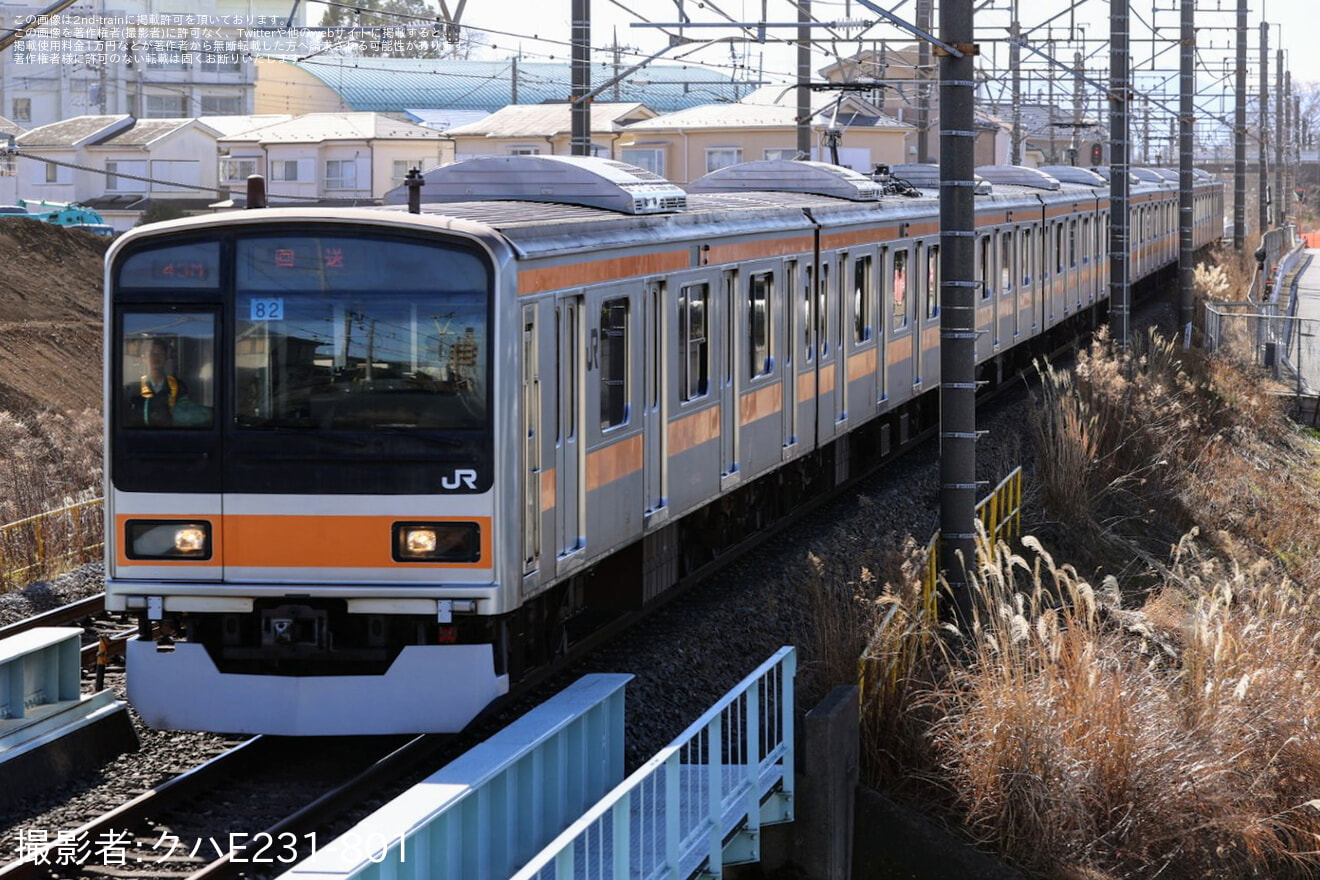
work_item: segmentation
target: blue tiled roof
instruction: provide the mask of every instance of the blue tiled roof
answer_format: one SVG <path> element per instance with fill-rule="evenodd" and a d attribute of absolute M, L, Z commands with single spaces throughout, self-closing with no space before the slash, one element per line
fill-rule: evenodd
<path fill-rule="evenodd" d="M 406 109 L 448 109 L 492 112 L 512 103 L 512 62 L 373 58 L 342 58 L 321 56 L 293 63 L 337 92 L 346 104 L 356 111 L 400 112 Z M 606 88 L 598 97 L 602 101 L 643 103 L 660 112 L 670 112 L 701 104 L 736 100 L 754 89 L 751 85 L 736 82 L 704 68 L 655 64 L 642 69 L 615 87 Z M 567 101 L 570 95 L 570 65 L 544 62 L 519 62 L 518 67 L 518 104 Z M 612 65 L 593 65 L 593 86 L 608 81 L 615 73 Z"/>

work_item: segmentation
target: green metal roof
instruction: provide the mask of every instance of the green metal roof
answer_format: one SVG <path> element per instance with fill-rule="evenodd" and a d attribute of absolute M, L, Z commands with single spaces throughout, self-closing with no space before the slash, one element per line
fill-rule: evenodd
<path fill-rule="evenodd" d="M 360 111 L 399 112 L 409 108 L 494 111 L 513 103 L 513 61 L 481 61 L 375 58 L 341 58 L 322 56 L 291 63 L 315 77 L 337 92 L 352 109 Z M 653 64 L 599 93 L 599 101 L 622 103 L 639 102 L 663 113 L 707 103 L 737 100 L 755 87 L 746 83 L 738 83 L 703 68 Z M 531 104 L 566 101 L 570 98 L 570 65 L 544 62 L 518 62 L 517 104 Z M 593 65 L 593 88 L 616 75 L 612 65 Z"/>

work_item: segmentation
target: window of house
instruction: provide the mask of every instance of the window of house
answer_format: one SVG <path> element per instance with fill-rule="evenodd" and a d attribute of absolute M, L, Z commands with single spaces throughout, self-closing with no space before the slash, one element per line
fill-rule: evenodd
<path fill-rule="evenodd" d="M 679 389 L 680 401 L 685 402 L 706 396 L 709 386 L 709 345 L 707 327 L 709 292 L 707 284 L 682 286 L 679 299 L 678 331 L 679 353 Z"/>
<path fill-rule="evenodd" d="M 521 145 L 517 146 L 510 146 L 506 148 L 506 155 L 538 155 L 542 152 L 539 146 L 534 146 Z"/>
<path fill-rule="evenodd" d="M 770 374 L 773 368 L 771 353 L 770 298 L 773 285 L 773 276 L 771 272 L 753 274 L 749 280 L 748 301 L 749 377 L 754 378 Z"/>
<path fill-rule="evenodd" d="M 664 148 L 647 148 L 633 147 L 622 149 L 620 155 L 622 161 L 628 164 L 634 165 L 661 177 L 665 177 Z"/>
<path fill-rule="evenodd" d="M 728 147 L 719 147 L 717 148 L 707 148 L 706 153 L 706 169 L 707 173 L 742 162 L 742 148 Z"/>
<path fill-rule="evenodd" d="M 14 122 L 30 122 L 32 118 L 31 111 L 31 98 L 14 98 L 11 103 L 11 117 Z"/>
<path fill-rule="evenodd" d="M 142 192 L 145 188 L 145 183 L 141 181 L 118 177 L 116 173 L 135 175 L 139 177 L 147 176 L 147 163 L 143 160 L 107 160 L 105 165 L 107 173 L 106 180 L 106 190 L 110 192 Z"/>
<path fill-rule="evenodd" d="M 763 150 L 763 158 L 766 160 L 793 160 L 798 154 L 796 148 L 773 148 Z"/>
<path fill-rule="evenodd" d="M 871 311 L 870 307 L 872 284 L 872 259 L 870 255 L 865 255 L 854 260 L 853 298 L 854 342 L 861 343 L 871 338 Z"/>
<path fill-rule="evenodd" d="M 249 176 L 258 173 L 257 158 L 221 158 L 221 176 L 223 180 L 228 182 L 237 181 L 245 181 Z"/>
<path fill-rule="evenodd" d="M 298 181 L 298 164 L 297 160 L 270 160 L 269 164 L 270 168 L 270 176 L 272 181 L 294 182 Z"/>
<path fill-rule="evenodd" d="M 628 381 L 628 359 L 629 303 L 627 298 L 621 297 L 604 301 L 601 306 L 600 325 L 600 422 L 602 431 L 625 424 L 629 420 Z"/>
<path fill-rule="evenodd" d="M 183 95 L 146 95 L 145 118 L 174 118 L 187 116 L 187 98 Z"/>
<path fill-rule="evenodd" d="M 424 162 L 420 159 L 398 160 L 394 160 L 392 164 L 391 181 L 393 186 L 398 186 L 403 185 L 409 172 L 415 168 L 421 170 Z"/>
<path fill-rule="evenodd" d="M 356 189 L 356 160 L 326 160 L 325 188 L 331 190 L 347 190 Z"/>
<path fill-rule="evenodd" d="M 45 174 L 44 179 L 46 183 L 55 183 L 59 182 L 59 167 L 51 163 L 46 163 L 45 168 Z"/>
<path fill-rule="evenodd" d="M 201 98 L 202 115 L 241 115 L 243 111 L 242 100 L 241 96 L 221 96 L 215 95 L 205 96 Z"/>

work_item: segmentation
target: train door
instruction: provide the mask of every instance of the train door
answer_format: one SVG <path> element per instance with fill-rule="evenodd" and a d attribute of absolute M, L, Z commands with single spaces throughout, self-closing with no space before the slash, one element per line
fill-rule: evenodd
<path fill-rule="evenodd" d="M 888 264 L 888 247 L 880 247 L 877 251 L 874 266 L 874 284 L 876 295 L 874 316 L 877 351 L 876 402 L 880 410 L 889 399 L 888 338 L 885 330 L 890 322 L 888 315 L 890 307 L 889 285 L 890 279 Z"/>
<path fill-rule="evenodd" d="M 581 293 L 560 298 L 556 305 L 556 354 L 555 363 L 558 387 L 556 429 L 556 524 L 558 571 L 563 572 L 579 562 L 578 555 L 585 545 L 584 513 L 582 476 L 583 372 L 583 298 Z"/>
<path fill-rule="evenodd" d="M 835 427 L 848 419 L 848 394 L 849 340 L 853 333 L 854 315 L 854 296 L 860 296 L 860 291 L 850 292 L 849 260 L 847 255 L 840 253 L 837 260 L 835 276 L 837 288 L 834 313 L 835 383 L 835 397 L 833 411 Z"/>
<path fill-rule="evenodd" d="M 833 286 L 835 273 L 831 271 L 833 259 L 822 255 L 818 262 L 818 276 L 816 280 L 813 314 L 815 320 L 814 335 L 816 346 L 816 444 L 823 444 L 834 436 L 836 415 L 835 404 L 837 393 L 837 379 L 836 364 L 839 359 L 833 326 L 835 296 Z"/>
<path fill-rule="evenodd" d="M 523 459 L 523 570 L 526 586 L 534 586 L 540 564 L 541 546 L 541 486 L 543 474 L 541 464 L 541 407 L 540 348 L 537 337 L 537 305 L 524 306 L 522 312 L 522 373 Z"/>
<path fill-rule="evenodd" d="M 785 260 L 783 266 L 783 283 L 777 287 L 774 312 L 785 316 L 782 326 L 782 340 L 776 347 L 778 351 L 783 352 L 784 362 L 782 370 L 783 392 L 783 454 L 786 459 L 797 446 L 799 439 L 799 404 L 797 366 L 801 359 L 800 343 L 802 316 L 797 300 L 797 292 L 799 288 L 799 266 L 797 260 Z"/>
<path fill-rule="evenodd" d="M 667 446 L 665 380 L 665 339 L 663 315 L 664 282 L 651 282 L 646 287 L 643 312 L 643 334 L 644 382 L 642 412 L 644 427 L 644 491 L 643 509 L 646 526 L 662 522 L 668 517 L 666 453 Z"/>
<path fill-rule="evenodd" d="M 739 420 L 740 366 L 742 312 L 739 306 L 739 274 L 736 269 L 723 272 L 722 325 L 724 329 L 719 384 L 721 420 L 720 428 L 721 470 L 721 489 L 734 485 L 741 477 L 738 456 L 740 428 Z"/>

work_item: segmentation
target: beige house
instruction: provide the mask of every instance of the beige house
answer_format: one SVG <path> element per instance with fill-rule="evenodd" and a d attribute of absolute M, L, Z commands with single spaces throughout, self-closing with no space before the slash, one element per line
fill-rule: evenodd
<path fill-rule="evenodd" d="M 687 183 L 721 167 L 747 161 L 795 157 L 797 153 L 796 92 L 790 87 L 777 86 L 758 89 L 736 103 L 703 105 L 630 124 L 616 146 L 618 159 L 644 168 L 677 183 Z M 812 92 L 811 159 L 841 164 L 865 173 L 879 163 L 895 164 L 903 162 L 913 127 L 884 114 L 876 105 L 848 93 L 836 94 Z"/>
<path fill-rule="evenodd" d="M 454 140 L 457 159 L 489 155 L 571 155 L 571 106 L 566 103 L 528 105 L 509 105 L 477 122 L 451 128 L 445 134 Z M 641 103 L 615 103 L 601 102 L 591 104 L 590 132 L 592 155 L 619 160 L 618 144 L 627 128 L 640 121 L 655 118 L 656 112 Z"/>
<path fill-rule="evenodd" d="M 888 115 L 913 126 L 913 135 L 908 144 L 907 162 L 918 162 L 919 109 L 921 89 L 927 89 L 929 97 L 929 113 L 927 125 L 927 149 L 929 162 L 939 161 L 939 134 L 938 57 L 932 52 L 923 78 L 918 47 L 913 44 L 900 47 L 865 50 L 821 69 L 819 73 L 829 82 L 857 86 L 873 85 L 870 91 L 860 93 Z M 975 145 L 975 165 L 1007 164 L 1011 145 L 1011 127 L 1003 122 L 1006 117 L 977 112 L 974 124 L 977 135 Z"/>
<path fill-rule="evenodd" d="M 409 169 L 416 167 L 424 171 L 454 160 L 453 142 L 440 132 L 371 112 L 312 113 L 244 133 L 220 137 L 220 183 L 235 193 L 244 193 L 247 177 L 257 173 L 266 176 L 268 196 L 272 202 L 354 202 L 379 200 L 385 193 L 401 184 Z"/>

